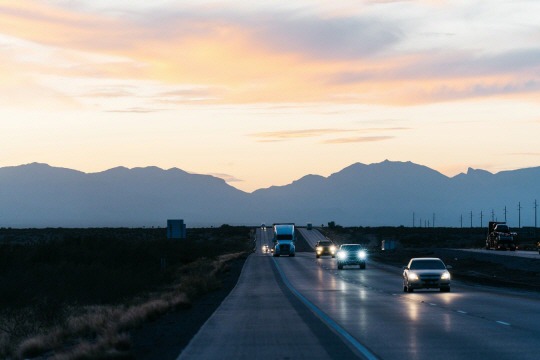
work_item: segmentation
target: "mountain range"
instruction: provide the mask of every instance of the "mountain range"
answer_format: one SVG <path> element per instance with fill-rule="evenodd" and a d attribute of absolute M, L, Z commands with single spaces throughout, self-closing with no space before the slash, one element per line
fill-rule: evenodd
<path fill-rule="evenodd" d="M 484 170 L 472 169 L 453 177 L 448 177 L 430 168 L 410 162 L 386 161 L 370 164 L 355 163 L 329 176 L 307 175 L 285 186 L 275 186 L 247 193 L 230 186 L 222 179 L 208 175 L 191 174 L 176 168 L 166 170 L 155 167 L 133 168 L 118 167 L 96 173 L 89 173 L 37 163 L 0 168 L 0 227 L 119 227 L 166 226 L 166 219 L 184 219 L 188 226 L 249 225 L 278 222 L 326 224 L 331 221 L 344 226 L 423 226 L 473 227 L 485 226 L 489 220 L 507 221 L 513 227 L 535 225 L 535 201 L 540 198 L 540 167 L 501 172 L 494 174 Z"/>

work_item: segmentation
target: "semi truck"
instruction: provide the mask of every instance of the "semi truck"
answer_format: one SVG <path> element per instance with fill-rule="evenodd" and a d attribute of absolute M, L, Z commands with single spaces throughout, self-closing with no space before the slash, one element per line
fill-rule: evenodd
<path fill-rule="evenodd" d="M 515 251 L 517 247 L 516 244 L 515 237 L 517 233 L 511 231 L 507 224 L 503 222 L 490 221 L 488 225 L 488 234 L 486 240 L 486 249 L 488 250 L 492 249 L 499 250 L 508 250 Z"/>
<path fill-rule="evenodd" d="M 273 225 L 274 238 L 273 236 L 274 247 L 273 256 L 278 257 L 282 255 L 287 255 L 291 257 L 295 257 L 295 227 L 294 223 L 277 223 Z"/>

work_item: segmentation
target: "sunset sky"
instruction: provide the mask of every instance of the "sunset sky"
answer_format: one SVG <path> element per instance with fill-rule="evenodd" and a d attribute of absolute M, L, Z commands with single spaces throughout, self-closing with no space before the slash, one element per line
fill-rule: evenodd
<path fill-rule="evenodd" d="M 472 167 L 495 172 L 540 165 L 540 0 L 404 0 L 328 1 L 306 0 L 285 1 L 59 0 L 0 0 L 0 167 L 37 162 L 94 173 L 118 166 L 134 167 L 157 166 L 165 169 L 176 167 L 189 172 L 219 176 L 233 186 L 249 192 L 259 188 L 287 184 L 307 174 L 328 175 L 356 162 L 411 161 L 453 176 Z"/>

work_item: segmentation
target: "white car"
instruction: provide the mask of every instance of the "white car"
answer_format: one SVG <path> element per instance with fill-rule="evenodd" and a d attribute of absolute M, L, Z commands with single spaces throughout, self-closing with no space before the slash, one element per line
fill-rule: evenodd
<path fill-rule="evenodd" d="M 407 266 L 403 267 L 403 292 L 412 292 L 416 289 L 426 289 L 437 288 L 442 292 L 449 292 L 451 276 L 448 270 L 452 266 L 446 266 L 442 260 L 438 258 L 412 258 L 409 262 Z"/>

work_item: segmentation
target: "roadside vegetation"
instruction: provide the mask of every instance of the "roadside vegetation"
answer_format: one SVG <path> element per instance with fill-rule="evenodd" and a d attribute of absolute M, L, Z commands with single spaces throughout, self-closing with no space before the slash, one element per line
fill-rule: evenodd
<path fill-rule="evenodd" d="M 252 233 L 249 228 L 224 225 L 218 228 L 188 229 L 186 240 L 166 240 L 166 229 L 0 229 L 0 359 L 132 359 L 129 330 L 176 309 L 190 307 L 192 302 L 202 295 L 220 287 L 220 275 L 227 271 L 229 262 L 246 257 L 253 247 Z"/>

